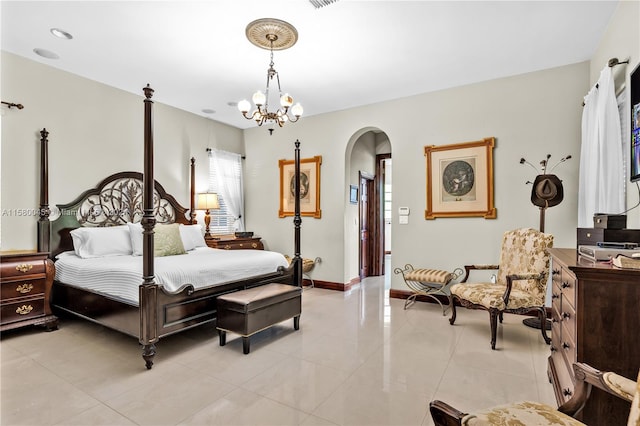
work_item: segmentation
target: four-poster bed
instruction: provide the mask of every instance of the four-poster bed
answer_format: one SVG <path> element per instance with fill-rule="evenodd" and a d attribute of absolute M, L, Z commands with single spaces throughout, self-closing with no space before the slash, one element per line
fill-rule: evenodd
<path fill-rule="evenodd" d="M 75 260 L 77 265 L 88 263 L 118 264 L 129 261 L 123 256 L 110 257 L 104 262 L 95 258 L 83 259 L 77 258 L 78 251 L 71 253 L 81 242 L 80 235 L 89 228 L 111 227 L 109 232 L 138 221 L 141 225 L 142 256 L 130 261 L 138 265 L 141 281 L 136 295 L 108 294 L 93 287 L 81 287 L 74 278 L 69 282 L 58 280 L 59 276 L 72 276 L 57 270 L 53 287 L 51 305 L 56 310 L 69 313 L 137 338 L 142 346 L 142 355 L 148 370 L 152 367 L 156 344 L 160 338 L 216 320 L 216 299 L 219 295 L 270 283 L 280 283 L 302 286 L 302 260 L 300 256 L 299 154 L 299 141 L 295 142 L 295 189 L 296 197 L 294 223 L 294 259 L 290 266 L 261 266 L 261 272 L 256 273 L 254 257 L 244 259 L 245 264 L 238 264 L 238 259 L 203 260 L 200 264 L 223 264 L 221 269 L 228 268 L 243 272 L 244 276 L 232 278 L 224 270 L 202 279 L 204 268 L 198 267 L 200 281 L 187 279 L 178 286 L 159 285 L 156 275 L 156 263 L 167 268 L 168 257 L 154 258 L 154 236 L 163 224 L 178 224 L 181 232 L 195 223 L 195 159 L 191 159 L 191 189 L 189 210 L 182 206 L 154 179 L 153 156 L 152 99 L 153 91 L 148 85 L 144 90 L 144 173 L 132 172 L 120 172 L 106 178 L 95 187 L 85 191 L 71 203 L 58 205 L 59 217 L 50 220 L 48 193 L 48 133 L 45 128 L 41 132 L 41 167 L 40 216 L 38 222 L 38 250 L 50 253 L 52 259 L 60 258 L 56 265 L 61 267 L 66 256 Z M 254 250 L 230 251 L 206 248 L 196 248 L 189 254 L 169 257 L 197 263 L 202 251 L 225 252 L 227 256 L 262 256 L 262 251 Z M 115 269 L 113 280 L 117 287 L 122 279 Z M 282 255 L 270 252 L 272 258 L 276 265 Z M 94 271 L 94 275 L 109 278 L 109 274 Z"/>

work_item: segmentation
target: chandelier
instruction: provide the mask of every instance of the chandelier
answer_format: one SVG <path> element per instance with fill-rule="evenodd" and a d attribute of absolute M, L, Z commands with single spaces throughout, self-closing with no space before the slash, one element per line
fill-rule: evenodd
<path fill-rule="evenodd" d="M 283 127 L 286 122 L 296 122 L 303 113 L 303 108 L 299 103 L 293 104 L 293 97 L 287 93 L 282 93 L 278 72 L 274 69 L 273 50 L 283 50 L 292 46 L 296 43 L 298 36 L 297 30 L 290 24 L 281 20 L 270 18 L 262 18 L 249 23 L 246 28 L 246 36 L 251 43 L 259 47 L 270 51 L 270 63 L 267 72 L 266 89 L 264 93 L 259 90 L 253 94 L 252 100 L 256 108 L 250 112 L 251 104 L 245 99 L 238 103 L 238 109 L 246 119 L 253 120 L 260 126 L 266 123 Z M 270 82 L 275 79 L 277 85 L 280 108 L 274 111 L 269 109 Z M 273 128 L 269 128 L 269 132 L 273 133 Z"/>

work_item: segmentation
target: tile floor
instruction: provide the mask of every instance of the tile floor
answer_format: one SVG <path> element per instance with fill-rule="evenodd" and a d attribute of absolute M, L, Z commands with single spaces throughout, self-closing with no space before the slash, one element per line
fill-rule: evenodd
<path fill-rule="evenodd" d="M 253 337 L 250 355 L 243 355 L 241 340 L 230 333 L 226 347 L 220 347 L 213 327 L 201 327 L 159 341 L 153 370 L 146 371 L 136 340 L 82 320 L 62 318 L 59 331 L 47 333 L 34 328 L 5 333 L 0 341 L 1 371 L 0 424 L 6 425 L 432 425 L 427 402 L 436 398 L 467 411 L 510 401 L 529 399 L 555 405 L 552 388 L 546 377 L 546 361 L 549 351 L 538 331 L 524 326 L 519 316 L 506 315 L 498 334 L 497 351 L 490 350 L 488 313 L 460 309 L 456 326 L 450 326 L 437 304 L 418 303 L 403 311 L 403 300 L 389 298 L 384 278 L 369 278 L 347 293 L 313 288 L 304 290 L 301 329 L 295 333 L 291 319 Z"/>

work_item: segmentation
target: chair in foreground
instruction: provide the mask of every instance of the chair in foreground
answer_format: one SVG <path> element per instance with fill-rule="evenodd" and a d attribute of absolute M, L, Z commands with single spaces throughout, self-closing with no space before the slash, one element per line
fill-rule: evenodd
<path fill-rule="evenodd" d="M 498 318 L 502 323 L 504 313 L 525 314 L 536 310 L 540 320 L 542 335 L 546 343 L 551 343 L 546 331 L 546 311 L 544 306 L 549 268 L 549 256 L 547 249 L 552 247 L 554 236 L 529 228 L 522 228 L 503 233 L 500 265 L 468 265 L 464 266 L 466 273 L 461 282 L 450 287 L 450 305 L 452 309 L 452 315 L 449 321 L 453 326 L 456 318 L 455 298 L 463 306 L 470 309 L 483 309 L 489 311 L 491 332 L 491 348 L 495 350 Z M 487 282 L 471 283 L 467 282 L 471 270 L 498 270 L 496 283 Z"/>
<path fill-rule="evenodd" d="M 464 425 L 469 426 L 492 425 L 537 425 L 572 426 L 584 424 L 574 418 L 584 407 L 594 386 L 631 403 L 627 426 L 640 426 L 640 371 L 637 383 L 612 372 L 601 372 L 583 363 L 573 364 L 576 380 L 573 397 L 557 409 L 547 405 L 536 402 L 526 401 L 498 406 L 472 413 L 466 413 L 454 408 L 445 402 L 435 400 L 430 403 L 430 413 L 436 426 L 445 426 Z"/>

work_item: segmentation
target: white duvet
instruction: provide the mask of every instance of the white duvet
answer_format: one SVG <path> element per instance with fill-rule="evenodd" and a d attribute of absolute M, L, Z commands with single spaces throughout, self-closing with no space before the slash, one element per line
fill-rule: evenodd
<path fill-rule="evenodd" d="M 282 254 L 263 250 L 226 250 L 201 247 L 188 252 L 187 254 L 155 258 L 155 283 L 162 285 L 168 292 L 174 292 L 185 284 L 192 284 L 195 289 L 241 279 L 256 275 L 275 272 L 279 266 L 288 267 L 288 262 Z M 138 304 L 139 285 L 142 284 L 142 256 L 115 256 L 83 259 L 70 252 L 66 252 L 59 255 L 55 264 L 55 279 L 60 282 L 97 291 Z"/>

